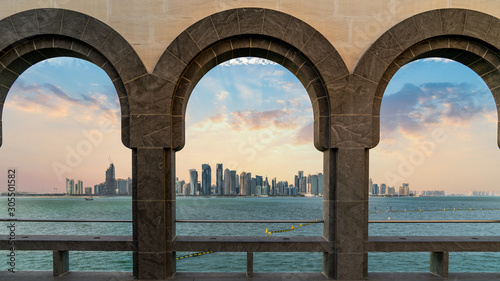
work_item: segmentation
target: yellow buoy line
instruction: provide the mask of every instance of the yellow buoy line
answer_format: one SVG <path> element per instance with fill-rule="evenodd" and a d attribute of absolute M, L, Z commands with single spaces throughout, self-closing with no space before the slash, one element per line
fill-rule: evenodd
<path fill-rule="evenodd" d="M 268 231 L 267 227 L 266 229 L 266 233 L 268 234 L 268 237 L 272 235 L 274 233 L 279 233 L 291 231 L 296 230 L 302 227 L 314 224 L 318 223 L 317 222 L 313 222 L 313 223 L 302 224 L 302 223 L 297 227 L 292 226 L 290 229 L 280 230 L 272 231 Z M 206 252 L 201 252 L 183 256 L 176 257 L 176 260 L 187 259 L 185 258 L 195 257 L 207 254 L 214 253 L 214 251 L 208 251 Z"/>
<path fill-rule="evenodd" d="M 477 209 L 472 208 L 466 209 L 460 209 L 452 208 L 454 209 L 448 208 L 450 209 L 442 208 L 444 209 L 427 210 L 423 209 L 413 210 L 409 210 L 405 209 L 401 210 L 391 210 L 393 209 L 382 211 L 378 211 L 377 212 L 376 207 L 374 212 L 370 212 L 369 214 L 385 213 L 389 213 L 408 212 L 432 212 L 461 211 L 499 211 L 500 209 L 487 209 L 483 208 Z"/>
<path fill-rule="evenodd" d="M 312 222 L 314 223 L 309 223 L 305 224 L 299 223 L 301 224 L 297 227 L 295 227 L 292 225 L 290 229 L 278 230 L 272 231 L 268 231 L 267 227 L 266 229 L 266 234 L 268 234 L 268 237 L 272 235 L 274 233 L 280 233 L 292 231 L 297 230 L 302 227 L 318 223 L 316 222 Z M 316 219 L 317 221 L 317 218 Z"/>
<path fill-rule="evenodd" d="M 193 254 L 182 256 L 176 257 L 176 260 L 184 259 L 186 258 L 199 256 L 207 254 L 214 253 L 213 251 L 209 251 L 205 252 L 201 252 Z"/>

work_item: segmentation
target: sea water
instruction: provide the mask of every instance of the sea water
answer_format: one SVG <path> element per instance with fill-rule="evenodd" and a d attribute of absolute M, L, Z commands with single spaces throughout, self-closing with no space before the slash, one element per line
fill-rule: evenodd
<path fill-rule="evenodd" d="M 177 197 L 177 219 L 232 220 L 322 220 L 322 198 L 281 197 Z M 391 198 L 370 198 L 369 220 L 492 220 L 500 220 L 500 197 L 445 197 Z M 16 218 L 123 220 L 132 220 L 132 202 L 130 197 L 118 197 L 96 198 L 92 201 L 86 201 L 82 198 L 50 198 L 16 197 Z M 424 236 L 466 236 L 499 235 L 500 227 L 499 223 L 423 224 L 385 224 L 369 223 L 369 235 Z M 64 222 L 58 223 L 16 222 L 16 235 L 132 235 L 132 223 L 110 223 Z M 293 224 L 287 223 L 260 224 L 254 223 L 177 223 L 176 230 L 179 236 L 190 235 L 233 236 L 246 235 L 267 236 L 266 231 L 290 229 Z M 321 272 L 321 253 L 254 253 L 254 271 L 259 272 L 286 271 Z M 70 271 L 132 271 L 132 252 L 85 252 L 71 251 L 70 256 Z M 199 271 L 244 272 L 246 268 L 246 253 L 214 253 L 178 260 L 176 265 L 178 271 Z M 425 272 L 429 270 L 429 253 L 369 253 L 369 271 L 408 271 Z M 450 253 L 450 271 L 467 272 L 500 272 L 500 253 Z M 52 251 L 16 251 L 16 270 L 36 270 L 50 271 L 52 267 Z M 322 236 L 322 224 L 312 224 L 293 231 L 272 234 L 274 236 Z M 0 204 L 5 206 L 4 211 L 0 211 L 0 218 L 8 218 L 6 197 L 0 197 Z M 6 235 L 8 222 L 2 222 L 6 227 L 0 227 L 0 235 Z M 7 264 L 1 261 L 1 257 L 6 257 L 8 251 L 0 251 L 0 264 Z M 191 253 L 177 252 L 178 256 Z"/>

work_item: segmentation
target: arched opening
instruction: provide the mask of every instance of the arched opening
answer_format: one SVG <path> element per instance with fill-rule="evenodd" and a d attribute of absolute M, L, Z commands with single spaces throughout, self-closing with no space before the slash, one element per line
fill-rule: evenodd
<path fill-rule="evenodd" d="M 369 220 L 487 220 L 498 217 L 498 197 L 478 197 L 474 195 L 493 195 L 499 192 L 496 186 L 496 171 L 500 168 L 498 158 L 497 127 L 498 118 L 495 83 L 491 78 L 497 70 L 491 67 L 491 49 L 482 49 L 480 56 L 474 52 L 479 49 L 477 42 L 468 40 L 468 50 L 437 48 L 431 51 L 415 52 L 415 58 L 405 62 L 400 56 L 400 62 L 404 64 L 395 74 L 390 70 L 388 85 L 383 87 L 385 91 L 380 112 L 381 141 L 377 148 L 372 150 L 369 192 L 373 195 L 370 199 Z M 369 225 L 369 236 L 471 236 L 489 236 L 500 229 L 495 225 L 457 223 L 441 224 L 374 224 Z M 429 271 L 429 253 L 369 253 L 369 271 Z M 500 269 L 487 262 L 480 266 L 481 261 L 498 260 L 498 253 L 450 253 L 450 272 L 494 272 Z M 412 47 L 412 51 L 426 44 L 434 45 L 445 42 L 455 44 L 465 38 L 446 39 L 438 38 Z M 395 259 L 399 262 L 386 262 Z"/>
<path fill-rule="evenodd" d="M 329 181 L 333 176 L 335 159 L 331 150 L 332 144 L 330 137 L 331 104 L 326 84 L 346 76 L 348 71 L 340 56 L 327 39 L 309 25 L 287 14 L 266 9 L 243 8 L 224 11 L 205 18 L 192 25 L 176 38 L 162 55 L 154 69 L 152 77 L 162 83 L 171 103 L 169 110 L 156 118 L 172 117 L 169 126 L 164 127 L 170 131 L 170 138 L 165 138 L 167 150 L 157 151 L 158 156 L 163 155 L 168 168 L 166 176 L 168 188 L 164 198 L 167 218 L 165 222 L 167 251 L 165 276 L 172 276 L 175 271 L 175 252 L 186 248 L 189 239 L 210 239 L 209 235 L 196 238 L 176 236 L 175 189 L 175 154 L 185 146 L 185 118 L 187 103 L 195 86 L 208 71 L 219 64 L 234 58 L 247 57 L 254 57 L 267 59 L 282 65 L 296 76 L 307 91 L 313 108 L 314 124 L 314 145 L 319 151 L 324 151 L 324 161 L 328 162 L 324 171 L 325 186 L 330 187 Z M 314 246 L 308 251 L 323 252 L 323 271 L 329 276 L 333 276 L 336 254 L 330 252 L 331 247 L 323 248 L 321 242 L 335 243 L 335 232 L 332 226 L 336 217 L 336 209 L 334 204 L 328 204 L 335 196 L 332 191 L 322 203 L 326 208 L 324 217 L 323 237 L 310 238 Z M 220 237 L 217 243 L 231 247 L 228 238 Z M 143 261 L 149 264 L 153 254 L 143 252 Z M 250 266 L 253 262 L 253 250 L 248 250 L 247 261 Z M 287 250 L 299 250 L 304 243 L 297 241 L 296 245 Z M 272 246 L 264 249 L 273 252 L 283 252 L 279 249 Z M 139 241 L 149 236 L 140 234 Z M 245 248 L 239 247 L 236 251 L 245 252 Z M 191 248 L 203 248 L 200 243 Z M 245 242 L 240 245 L 252 246 Z M 265 251 L 262 247 L 257 252 Z"/>
<path fill-rule="evenodd" d="M 322 218 L 322 156 L 313 146 L 313 111 L 305 90 L 298 79 L 284 67 L 269 60 L 252 57 L 242 57 L 223 62 L 206 73 L 193 90 L 186 111 L 186 146 L 176 154 L 177 188 L 176 210 L 177 220 L 313 220 Z M 177 236 L 267 236 L 266 230 L 274 231 L 291 228 L 291 223 L 247 224 L 221 223 L 176 223 Z M 275 271 L 321 271 L 321 253 L 255 253 L 254 268 L 258 272 Z M 193 263 L 198 264 L 196 271 L 245 271 L 246 253 L 224 253 L 220 252 L 192 261 L 188 259 L 177 261 L 177 271 L 193 271 Z M 314 224 L 290 232 L 276 233 L 272 236 L 322 236 L 322 224 Z M 275 264 L 274 260 L 294 260 L 292 267 Z M 295 178 L 298 170 L 304 176 L 298 187 Z M 191 253 L 177 252 L 178 257 Z M 196 190 L 192 191 L 193 184 L 197 184 Z"/>
<path fill-rule="evenodd" d="M 43 222 L 17 222 L 16 235 L 29 237 L 33 235 L 89 235 L 98 236 L 115 235 L 132 236 L 132 226 L 130 222 L 110 224 L 91 221 L 94 220 L 132 220 L 131 181 L 131 167 L 130 150 L 123 146 L 121 138 L 121 110 L 116 90 L 108 75 L 96 65 L 82 59 L 66 57 L 57 57 L 43 60 L 24 70 L 10 87 L 3 108 L 3 143 L 0 153 L 2 170 L 14 169 L 18 183 L 15 195 L 4 194 L 9 198 L 15 198 L 15 209 L 14 218 L 50 220 Z M 132 271 L 132 252 L 84 252 L 72 251 L 70 261 L 70 271 Z M 44 251 L 18 251 L 17 271 L 50 271 L 52 267 L 53 252 Z M 106 178 L 110 165 L 110 159 L 114 162 L 115 170 L 111 178 Z M 55 222 L 51 220 L 90 220 L 90 222 Z M 88 259 L 102 261 L 89 266 Z M 7 173 L 2 173 L 2 181 L 7 182 Z"/>

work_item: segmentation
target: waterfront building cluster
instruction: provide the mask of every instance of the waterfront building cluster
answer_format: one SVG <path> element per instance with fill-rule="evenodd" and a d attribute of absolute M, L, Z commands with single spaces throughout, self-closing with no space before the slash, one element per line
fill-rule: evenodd
<path fill-rule="evenodd" d="M 321 196 L 323 193 L 323 174 L 321 173 L 305 176 L 303 171 L 298 171 L 293 184 L 286 181 L 278 181 L 276 177 L 269 180 L 267 176 L 256 175 L 252 177 L 252 173 L 244 171 L 238 174 L 236 170 L 223 169 L 223 163 L 216 164 L 215 178 L 215 182 L 212 182 L 212 170 L 210 164 L 202 164 L 201 169 L 201 181 L 198 180 L 199 176 L 197 169 L 189 169 L 189 181 L 176 179 L 176 192 L 178 195 L 195 196 L 199 195 L 204 196 L 293 196 L 297 195 L 306 196 Z"/>
<path fill-rule="evenodd" d="M 115 174 L 115 167 L 112 162 L 106 171 L 105 177 L 105 181 L 99 184 L 94 185 L 93 192 L 92 191 L 92 187 L 87 187 L 83 188 L 83 181 L 79 180 L 75 181 L 74 179 L 70 179 L 66 178 L 66 184 L 65 191 L 67 195 L 102 195 L 106 196 L 123 195 L 132 195 L 132 180 L 129 176 L 127 179 L 116 179 Z"/>
<path fill-rule="evenodd" d="M 370 177 L 369 182 L 369 194 L 372 196 L 413 196 L 417 193 L 413 191 L 410 191 L 409 183 L 404 183 L 396 189 L 394 186 L 388 186 L 384 183 L 380 184 L 381 185 L 373 183 L 372 179 Z"/>
<path fill-rule="evenodd" d="M 420 196 L 425 196 L 429 197 L 438 196 L 445 196 L 445 191 L 443 190 L 428 190 L 426 191 L 421 191 Z"/>
<path fill-rule="evenodd" d="M 481 197 L 488 196 L 500 196 L 500 191 L 494 192 L 496 191 L 472 191 L 468 193 L 470 194 L 468 195 L 473 196 L 483 196 Z"/>

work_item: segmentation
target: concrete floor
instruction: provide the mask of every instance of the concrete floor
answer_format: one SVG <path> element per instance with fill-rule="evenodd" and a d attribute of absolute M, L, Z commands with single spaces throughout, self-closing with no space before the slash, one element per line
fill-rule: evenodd
<path fill-rule="evenodd" d="M 314 281 L 329 280 L 319 273 L 255 273 L 253 279 L 246 278 L 244 273 L 184 273 L 179 273 L 172 279 L 165 279 L 169 281 L 210 281 L 227 280 L 236 281 L 240 280 L 267 281 Z M 30 281 L 34 280 L 41 281 L 82 281 L 86 280 L 97 281 L 122 281 L 135 280 L 131 273 L 105 272 L 70 272 L 60 277 L 53 277 L 51 272 L 22 272 L 10 273 L 3 270 L 0 274 L 0 280 L 5 281 Z M 446 279 L 439 278 L 428 273 L 370 273 L 366 280 L 373 281 L 401 280 L 402 281 L 419 281 L 436 280 L 485 281 L 500 280 L 500 273 L 450 273 L 450 277 Z"/>

